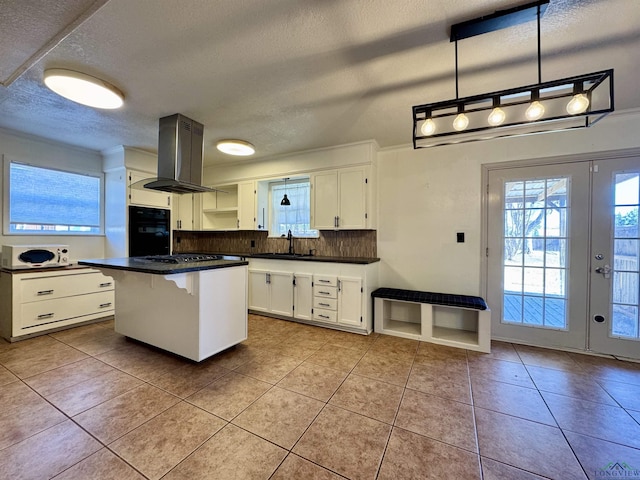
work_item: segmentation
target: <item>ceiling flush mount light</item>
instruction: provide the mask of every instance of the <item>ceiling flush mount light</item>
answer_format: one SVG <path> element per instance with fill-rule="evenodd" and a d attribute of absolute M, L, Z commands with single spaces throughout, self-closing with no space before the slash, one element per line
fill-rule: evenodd
<path fill-rule="evenodd" d="M 221 140 L 216 143 L 216 148 L 220 151 L 226 154 L 237 156 L 249 156 L 255 154 L 255 147 L 250 143 L 242 140 L 232 139 L 227 139 L 225 140 Z"/>
<path fill-rule="evenodd" d="M 613 69 L 586 74 L 550 81 L 542 82 L 541 64 L 540 20 L 551 0 L 539 0 L 534 2 L 457 24 L 452 26 L 450 41 L 455 43 L 455 99 L 413 106 L 413 145 L 414 149 L 486 139 L 589 127 L 614 110 Z M 537 19 L 537 63 L 538 83 L 479 95 L 460 98 L 458 88 L 458 41 L 527 22 Z"/>
<path fill-rule="evenodd" d="M 65 69 L 47 69 L 44 73 L 44 82 L 47 87 L 59 95 L 78 103 L 95 108 L 110 109 L 115 109 L 121 107 L 124 102 L 124 94 L 114 86 L 104 81 L 92 76 L 83 73 Z"/>

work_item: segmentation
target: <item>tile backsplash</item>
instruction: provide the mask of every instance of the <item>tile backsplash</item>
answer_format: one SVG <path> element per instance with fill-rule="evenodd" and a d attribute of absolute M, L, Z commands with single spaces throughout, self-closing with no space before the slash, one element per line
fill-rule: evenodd
<path fill-rule="evenodd" d="M 283 253 L 288 252 L 289 243 L 286 238 L 268 237 L 268 231 L 173 231 L 173 249 L 174 253 L 187 252 L 212 253 L 245 254 L 278 252 Z M 346 231 L 320 231 L 320 238 L 294 238 L 294 248 L 296 253 L 308 253 L 313 250 L 313 255 L 339 257 L 362 257 L 373 258 L 377 257 L 377 232 L 373 230 L 348 230 Z"/>

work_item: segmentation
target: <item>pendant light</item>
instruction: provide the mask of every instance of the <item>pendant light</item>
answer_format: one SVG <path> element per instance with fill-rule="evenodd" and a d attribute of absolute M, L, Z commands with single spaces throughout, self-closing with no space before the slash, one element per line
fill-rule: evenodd
<path fill-rule="evenodd" d="M 289 177 L 285 177 L 287 178 L 284 178 L 285 186 L 285 191 L 283 199 L 281 201 L 280 205 L 285 206 L 290 206 L 290 201 L 287 196 L 286 190 L 286 184 Z"/>

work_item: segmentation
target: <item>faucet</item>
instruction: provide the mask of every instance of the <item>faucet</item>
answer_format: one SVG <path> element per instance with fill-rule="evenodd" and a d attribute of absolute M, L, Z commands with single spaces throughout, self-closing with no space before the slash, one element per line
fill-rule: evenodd
<path fill-rule="evenodd" d="M 294 251 L 293 236 L 291 230 L 289 229 L 287 234 L 287 238 L 289 242 L 289 247 L 288 252 L 291 256 L 292 255 L 296 252 Z"/>

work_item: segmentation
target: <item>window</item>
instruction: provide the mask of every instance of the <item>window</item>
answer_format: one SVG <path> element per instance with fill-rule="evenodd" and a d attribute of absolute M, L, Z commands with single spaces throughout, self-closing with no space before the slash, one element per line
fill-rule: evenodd
<path fill-rule="evenodd" d="M 8 206 L 5 210 L 5 221 L 4 228 L 5 234 L 20 234 L 27 235 L 36 234 L 93 235 L 102 233 L 101 224 L 101 177 L 97 175 L 80 174 L 19 163 L 11 161 L 8 168 L 8 184 L 5 182 L 5 189 L 9 192 L 5 196 Z"/>
<path fill-rule="evenodd" d="M 271 236 L 286 236 L 289 230 L 297 237 L 318 237 L 318 231 L 310 228 L 310 183 L 308 179 L 287 181 L 286 188 L 284 182 L 274 182 L 270 183 L 270 215 L 271 223 L 269 231 Z M 289 207 L 280 205 L 285 193 L 290 201 Z"/>

